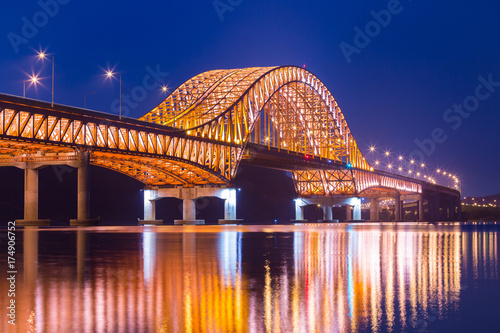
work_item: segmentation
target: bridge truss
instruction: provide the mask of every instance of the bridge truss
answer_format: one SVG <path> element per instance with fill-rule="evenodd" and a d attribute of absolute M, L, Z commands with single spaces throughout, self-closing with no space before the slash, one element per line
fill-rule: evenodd
<path fill-rule="evenodd" d="M 250 145 L 296 157 L 283 168 L 292 171 L 297 191 L 301 196 L 356 195 L 372 188 L 388 189 L 411 193 L 421 193 L 421 181 L 374 170 L 360 151 L 341 110 L 330 91 L 316 76 L 301 67 L 288 66 L 284 67 L 259 67 L 229 70 L 215 70 L 199 74 L 185 82 L 155 108 L 139 119 L 121 118 L 103 113 L 33 101 L 0 94 L 0 166 L 48 160 L 63 162 L 75 158 L 83 151 L 89 151 L 91 163 L 120 172 L 136 179 L 149 186 L 184 186 L 228 184 L 233 180 L 240 162 L 245 159 Z M 294 163 L 305 158 L 320 162 L 319 166 L 300 168 Z"/>

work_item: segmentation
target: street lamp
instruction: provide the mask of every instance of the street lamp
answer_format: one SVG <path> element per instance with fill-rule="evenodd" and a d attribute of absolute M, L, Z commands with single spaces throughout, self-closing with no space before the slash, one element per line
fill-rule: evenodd
<path fill-rule="evenodd" d="M 55 64 L 55 60 L 54 56 L 52 56 L 46 55 L 44 51 L 40 51 L 38 54 L 39 59 L 43 60 L 46 58 L 51 58 L 52 60 L 52 99 L 51 103 L 52 109 L 54 106 L 54 74 Z"/>
<path fill-rule="evenodd" d="M 23 98 L 26 98 L 26 84 L 27 82 L 31 82 L 31 84 L 35 84 L 39 81 L 37 76 L 33 75 L 34 76 L 30 76 L 30 79 L 26 80 L 23 81 Z"/>
<path fill-rule="evenodd" d="M 97 92 L 92 92 L 84 94 L 84 109 L 86 109 L 86 97 L 89 95 L 95 94 Z"/>
<path fill-rule="evenodd" d="M 122 79 L 121 74 L 116 74 L 119 75 L 120 92 L 119 105 L 119 118 L 121 121 L 122 109 Z M 106 73 L 107 78 L 113 78 L 116 73 L 110 70 L 109 69 Z"/>

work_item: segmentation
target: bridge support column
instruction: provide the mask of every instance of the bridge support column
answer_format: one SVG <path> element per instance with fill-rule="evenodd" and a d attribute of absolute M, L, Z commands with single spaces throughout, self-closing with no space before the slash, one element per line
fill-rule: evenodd
<path fill-rule="evenodd" d="M 83 154 L 82 165 L 78 169 L 78 175 L 77 173 L 78 183 L 78 194 L 77 217 L 78 220 L 82 220 L 89 219 L 90 211 L 89 203 L 90 199 L 89 186 L 89 156 L 88 152 Z"/>
<path fill-rule="evenodd" d="M 224 205 L 224 219 L 219 219 L 217 224 L 236 224 L 244 222 L 242 219 L 237 219 L 236 216 L 236 188 L 228 188 L 223 190 L 223 195 L 222 195 L 225 200 Z"/>
<path fill-rule="evenodd" d="M 421 193 L 418 198 L 418 221 L 422 222 L 424 221 L 424 217 L 423 200 L 423 196 Z M 428 209 L 430 214 L 432 215 L 431 210 L 431 204 L 429 200 L 429 202 Z"/>
<path fill-rule="evenodd" d="M 449 220 L 452 221 L 456 221 L 456 217 L 455 208 L 456 208 L 455 199 L 450 197 L 449 214 Z"/>
<path fill-rule="evenodd" d="M 90 157 L 88 152 L 83 152 L 80 166 L 78 167 L 77 182 L 77 219 L 70 219 L 70 225 L 83 226 L 98 225 L 98 219 L 90 219 L 90 200 L 89 179 Z"/>
<path fill-rule="evenodd" d="M 346 221 L 348 221 L 352 220 L 352 209 L 351 209 L 353 206 L 349 204 L 346 204 Z"/>
<path fill-rule="evenodd" d="M 332 220 L 332 210 L 330 206 L 328 205 L 324 205 L 323 208 L 323 216 L 324 220 Z"/>
<path fill-rule="evenodd" d="M 309 221 L 305 220 L 304 221 L 304 216 L 303 205 L 305 205 L 306 204 L 304 200 L 301 198 L 296 198 L 295 200 L 294 198 L 295 208 L 295 219 L 293 219 L 289 222 L 296 223 L 306 223 Z"/>
<path fill-rule="evenodd" d="M 402 221 L 401 212 L 401 203 L 400 196 L 398 195 L 394 197 L 395 203 L 395 212 L 394 210 L 395 217 L 395 221 Z"/>
<path fill-rule="evenodd" d="M 361 199 L 359 198 L 353 198 L 353 204 L 354 202 L 353 211 L 353 220 L 357 220 L 357 221 L 361 220 Z"/>
<path fill-rule="evenodd" d="M 346 205 L 346 221 L 352 221 L 352 220 L 356 221 L 360 221 L 361 219 L 361 199 L 356 197 L 354 198 L 350 198 L 348 202 L 350 203 Z M 352 206 L 352 211 L 351 209 Z"/>
<path fill-rule="evenodd" d="M 186 221 L 192 221 L 196 220 L 196 203 L 194 199 L 186 198 L 184 199 L 183 200 L 183 220 Z"/>
<path fill-rule="evenodd" d="M 25 180 L 24 203 L 24 216 L 25 220 L 37 220 L 38 218 L 38 170 L 34 169 L 26 168 L 25 171 Z"/>
<path fill-rule="evenodd" d="M 25 173 L 24 182 L 24 219 L 19 219 L 15 221 L 18 226 L 46 226 L 50 225 L 50 220 L 47 219 L 43 220 L 38 220 L 38 169 L 27 167 L 24 172 Z"/>
<path fill-rule="evenodd" d="M 162 225 L 164 220 L 156 220 L 156 208 L 157 190 L 153 189 L 144 189 L 143 194 L 144 192 L 144 220 L 138 220 L 138 225 Z"/>
<path fill-rule="evenodd" d="M 334 222 L 332 219 L 332 207 L 328 204 L 324 204 L 322 205 L 323 211 L 323 220 L 318 221 L 318 222 L 325 223 L 330 223 Z M 339 220 L 335 221 L 338 222 L 338 221 Z"/>
<path fill-rule="evenodd" d="M 379 203 L 377 198 L 371 198 L 370 201 L 370 221 L 378 221 L 380 220 L 379 215 Z"/>
<path fill-rule="evenodd" d="M 232 220 L 236 219 L 236 190 L 234 189 L 227 189 L 227 198 L 225 199 L 224 206 L 224 219 L 228 220 Z"/>
<path fill-rule="evenodd" d="M 196 195 L 197 189 L 195 188 L 188 188 L 182 187 L 184 188 L 178 188 L 180 192 L 179 198 L 183 200 L 183 220 L 174 220 L 174 225 L 196 225 L 205 224 L 205 220 L 196 220 L 196 203 L 197 193 Z"/>
<path fill-rule="evenodd" d="M 453 209 L 454 215 L 454 220 L 457 221 L 461 221 L 461 203 L 460 198 L 455 198 L 454 201 L 454 205 Z"/>
<path fill-rule="evenodd" d="M 432 193 L 432 192 L 427 195 L 427 197 L 428 205 L 427 203 L 428 213 L 427 220 L 430 221 L 438 221 L 441 219 L 440 212 L 440 197 L 438 193 Z M 419 221 L 424 221 L 423 217 L 422 219 L 419 219 Z M 423 201 L 423 194 L 422 196 L 422 203 Z"/>

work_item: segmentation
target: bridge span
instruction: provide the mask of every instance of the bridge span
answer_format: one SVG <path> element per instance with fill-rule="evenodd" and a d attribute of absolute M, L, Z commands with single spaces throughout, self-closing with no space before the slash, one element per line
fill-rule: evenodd
<path fill-rule="evenodd" d="M 240 222 L 236 218 L 236 195 L 232 183 L 240 163 L 291 171 L 298 197 L 295 202 L 297 222 L 303 220 L 303 206 L 310 204 L 321 205 L 324 210 L 324 221 L 332 221 L 331 205 L 345 205 L 347 220 L 361 220 L 360 197 L 370 198 L 370 220 L 379 221 L 379 201 L 387 197 L 394 200 L 394 220 L 401 220 L 402 202 L 410 200 L 418 203 L 418 220 L 455 220 L 460 218 L 460 192 L 417 179 L 374 169 L 360 151 L 343 114 L 332 94 L 316 76 L 301 67 L 283 66 L 207 71 L 186 81 L 156 107 L 139 119 L 130 118 L 0 94 L 0 166 L 14 166 L 25 170 L 25 199 L 24 218 L 19 224 L 48 224 L 38 219 L 38 170 L 49 165 L 67 165 L 78 168 L 78 217 L 70 222 L 74 225 L 96 223 L 89 217 L 89 164 L 96 165 L 125 174 L 144 183 L 144 223 L 163 223 L 155 219 L 155 201 L 164 197 L 175 197 L 183 200 L 183 219 L 175 222 L 181 224 L 199 224 L 204 222 L 196 218 L 194 199 L 213 195 L 225 200 L 225 216 L 219 223 Z"/>

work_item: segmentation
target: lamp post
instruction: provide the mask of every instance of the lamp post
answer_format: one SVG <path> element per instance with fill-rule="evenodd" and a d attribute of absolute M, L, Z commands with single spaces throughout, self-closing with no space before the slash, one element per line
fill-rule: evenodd
<path fill-rule="evenodd" d="M 84 109 L 86 109 L 86 97 L 89 95 L 97 93 L 95 92 L 92 92 L 84 94 Z"/>
<path fill-rule="evenodd" d="M 26 80 L 23 81 L 23 98 L 26 98 L 26 84 L 27 82 L 31 82 L 31 83 L 36 85 L 37 82 L 38 84 L 38 77 L 36 76 L 31 76 L 30 79 Z"/>
<path fill-rule="evenodd" d="M 38 53 L 38 57 L 43 60 L 46 58 L 51 58 L 52 64 L 52 98 L 51 103 L 52 109 L 54 106 L 54 84 L 55 64 L 55 60 L 54 56 L 52 56 L 46 55 L 44 51 L 42 51 Z"/>
<path fill-rule="evenodd" d="M 122 113 L 122 79 L 121 74 L 116 74 L 119 75 L 120 94 L 119 101 L 119 118 L 121 121 Z M 109 70 L 106 73 L 107 77 L 110 78 L 114 77 L 115 73 L 113 71 Z"/>

